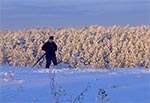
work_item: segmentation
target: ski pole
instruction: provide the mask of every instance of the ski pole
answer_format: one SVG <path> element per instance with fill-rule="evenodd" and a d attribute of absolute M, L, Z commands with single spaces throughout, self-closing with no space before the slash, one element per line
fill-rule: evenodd
<path fill-rule="evenodd" d="M 37 61 L 32 67 L 33 67 L 45 56 L 45 52 Z"/>

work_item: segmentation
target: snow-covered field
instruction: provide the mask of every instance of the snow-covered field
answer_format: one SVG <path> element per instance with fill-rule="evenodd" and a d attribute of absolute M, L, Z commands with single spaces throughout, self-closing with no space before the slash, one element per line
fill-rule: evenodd
<path fill-rule="evenodd" d="M 111 70 L 99 70 L 87 68 L 70 69 L 68 68 L 52 68 L 48 69 L 42 68 L 28 68 L 22 67 L 4 66 L 0 66 L 0 103 L 82 103 L 137 103 L 150 103 L 150 70 L 145 68 L 123 68 Z"/>

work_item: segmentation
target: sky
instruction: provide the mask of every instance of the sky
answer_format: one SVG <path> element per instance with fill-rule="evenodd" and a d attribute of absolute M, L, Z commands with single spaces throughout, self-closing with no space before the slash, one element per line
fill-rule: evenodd
<path fill-rule="evenodd" d="M 0 29 L 21 29 L 25 28 L 44 27 L 52 27 L 56 28 L 67 27 L 75 27 L 86 26 L 95 25 L 110 26 L 115 25 L 124 26 L 130 24 L 128 25 L 134 26 L 145 25 L 149 25 L 150 23 L 150 0 L 0 0 Z"/>

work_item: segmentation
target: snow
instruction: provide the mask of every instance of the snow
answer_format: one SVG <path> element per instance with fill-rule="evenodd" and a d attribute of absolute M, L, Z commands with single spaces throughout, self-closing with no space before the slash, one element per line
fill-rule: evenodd
<path fill-rule="evenodd" d="M 150 103 L 150 69 L 144 68 L 124 68 L 107 70 L 107 69 L 82 68 L 72 69 L 65 67 L 58 67 L 46 69 L 44 68 L 17 67 L 11 66 L 0 66 L 0 103 L 81 103 L 79 102 L 86 103 Z M 108 94 L 102 100 L 101 96 L 102 90 L 106 92 L 102 94 Z"/>

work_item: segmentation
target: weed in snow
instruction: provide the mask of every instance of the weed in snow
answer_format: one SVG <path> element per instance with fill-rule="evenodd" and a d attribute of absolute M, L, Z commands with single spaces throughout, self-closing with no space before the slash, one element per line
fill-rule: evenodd
<path fill-rule="evenodd" d="M 101 100 L 101 103 L 103 103 L 109 101 L 109 99 L 108 95 L 104 89 L 100 88 L 98 90 L 97 98 L 100 102 Z"/>

